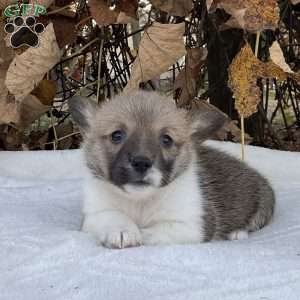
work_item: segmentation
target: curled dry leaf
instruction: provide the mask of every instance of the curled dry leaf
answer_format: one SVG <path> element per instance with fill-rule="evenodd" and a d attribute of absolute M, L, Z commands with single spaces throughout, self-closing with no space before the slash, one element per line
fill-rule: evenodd
<path fill-rule="evenodd" d="M 280 16 L 279 15 L 280 11 L 276 0 L 214 0 L 214 7 L 223 9 L 233 17 L 238 22 L 234 22 L 231 20 L 227 23 L 227 27 L 229 26 L 233 27 L 237 26 L 246 30 L 250 32 L 254 32 L 261 31 L 267 29 L 271 29 L 273 30 L 277 28 Z"/>
<path fill-rule="evenodd" d="M 14 102 L 10 99 L 9 95 L 8 90 L 5 85 L 5 79 L 7 70 L 14 56 L 14 52 L 12 48 L 6 46 L 4 38 L 4 31 L 0 29 L 0 124 L 9 123 L 12 119 L 12 121 L 17 120 L 17 112 L 15 108 Z M 0 28 L 3 28 L 4 26 L 3 22 L 0 21 Z"/>
<path fill-rule="evenodd" d="M 285 59 L 280 46 L 276 40 L 272 45 L 269 50 L 270 52 L 270 57 L 273 62 L 280 67 L 283 71 L 288 72 L 293 72 L 289 66 L 285 61 Z"/>
<path fill-rule="evenodd" d="M 51 106 L 45 105 L 35 96 L 30 94 L 25 97 L 21 103 L 15 101 L 14 97 L 10 95 L 0 101 L 0 124 L 12 124 L 19 128 L 23 128 L 29 125 L 38 118 L 44 113 L 49 110 Z"/>
<path fill-rule="evenodd" d="M 244 115 L 244 117 L 248 117 L 257 111 L 257 105 L 260 101 L 261 92 L 256 83 L 258 78 L 275 78 L 280 81 L 283 81 L 289 78 L 300 81 L 298 74 L 292 73 L 287 73 L 278 65 L 271 61 L 264 63 L 257 59 L 253 53 L 251 48 L 248 44 L 241 49 L 241 50 L 234 59 L 229 68 L 229 84 L 233 91 L 235 99 L 235 106 L 240 115 Z"/>
<path fill-rule="evenodd" d="M 43 114 L 48 111 L 51 107 L 52 106 L 46 105 L 45 105 L 35 96 L 31 94 L 27 96 L 26 96 L 22 103 L 18 104 L 19 106 L 19 114 L 20 114 L 18 127 L 26 127 L 41 116 Z"/>
<path fill-rule="evenodd" d="M 45 29 L 45 31 L 39 36 L 40 40 L 39 46 L 36 48 L 30 48 L 20 55 L 16 56 L 10 65 L 6 75 L 5 83 L 10 93 L 14 95 L 16 100 L 20 101 L 26 97 L 36 86 L 44 76 L 46 72 L 50 70 L 60 59 L 61 53 L 56 40 L 52 22 Z"/>
<path fill-rule="evenodd" d="M 99 26 L 105 26 L 116 23 L 126 24 L 127 23 L 135 22 L 136 16 L 136 12 L 138 8 L 138 0 L 129 1 L 131 0 L 122 0 L 118 1 L 118 2 L 113 10 L 108 6 L 106 0 L 89 0 L 88 5 L 89 6 L 91 15 Z"/>
<path fill-rule="evenodd" d="M 278 67 L 286 74 L 282 75 L 283 81 L 285 78 L 283 77 L 287 77 L 292 79 L 300 83 L 300 74 L 293 72 L 290 67 L 286 62 L 284 56 L 284 55 L 278 42 L 276 41 L 275 41 L 270 48 L 270 54 L 271 62 L 268 63 L 269 68 L 278 68 Z"/>
<path fill-rule="evenodd" d="M 202 67 L 203 66 L 207 56 L 207 48 L 197 48 L 187 49 L 186 62 L 184 69 L 179 73 L 175 80 L 174 87 L 174 93 L 176 102 L 179 107 L 185 106 L 193 99 L 197 96 L 197 79 L 199 78 L 199 74 Z"/>
<path fill-rule="evenodd" d="M 193 1 L 191 0 L 150 0 L 150 1 L 154 7 L 166 12 L 174 16 L 187 16 L 193 8 Z"/>
<path fill-rule="evenodd" d="M 161 24 L 156 22 L 145 30 L 139 45 L 138 54 L 132 66 L 131 77 L 125 89 L 125 91 L 138 88 L 140 82 L 145 82 L 159 75 L 168 70 L 168 68 L 180 58 L 185 55 L 186 52 L 183 40 L 183 36 L 185 28 L 184 23 L 174 24 Z"/>
<path fill-rule="evenodd" d="M 4 83 L 6 70 L 4 68 L 0 68 L 0 124 L 13 124 L 18 127 L 25 127 L 29 125 L 36 119 L 45 112 L 49 110 L 50 106 L 48 105 L 52 104 L 55 94 L 55 89 L 52 82 L 44 83 L 49 81 L 42 81 L 40 85 L 36 89 L 36 94 L 40 99 L 33 95 L 27 95 L 21 102 L 17 102 L 14 96 L 9 93 Z"/>

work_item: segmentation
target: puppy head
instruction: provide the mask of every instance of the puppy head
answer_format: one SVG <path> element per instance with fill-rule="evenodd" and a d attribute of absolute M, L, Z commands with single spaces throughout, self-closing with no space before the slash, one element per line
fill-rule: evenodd
<path fill-rule="evenodd" d="M 74 120 L 81 128 L 84 139 L 84 148 L 86 156 L 87 164 L 95 176 L 112 184 L 128 195 L 149 196 L 160 188 L 169 184 L 187 169 L 192 159 L 195 155 L 195 143 L 206 139 L 222 126 L 225 120 L 220 114 L 213 111 L 195 111 L 191 113 L 177 108 L 174 102 L 154 92 L 143 92 L 139 91 L 128 95 L 121 95 L 99 107 L 88 99 L 75 96 L 69 103 L 70 110 Z"/>

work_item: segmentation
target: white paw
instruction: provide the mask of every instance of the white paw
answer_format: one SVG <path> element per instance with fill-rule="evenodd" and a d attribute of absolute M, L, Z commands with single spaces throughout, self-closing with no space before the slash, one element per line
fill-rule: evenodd
<path fill-rule="evenodd" d="M 136 247 L 141 245 L 142 243 L 141 234 L 137 231 L 131 231 L 124 229 L 126 230 L 115 230 L 108 232 L 101 237 L 100 239 L 100 243 L 107 248 L 120 249 L 131 247 Z"/>
<path fill-rule="evenodd" d="M 242 240 L 247 239 L 249 235 L 248 232 L 249 231 L 243 230 L 237 230 L 232 232 L 228 235 L 228 239 L 231 240 Z"/>

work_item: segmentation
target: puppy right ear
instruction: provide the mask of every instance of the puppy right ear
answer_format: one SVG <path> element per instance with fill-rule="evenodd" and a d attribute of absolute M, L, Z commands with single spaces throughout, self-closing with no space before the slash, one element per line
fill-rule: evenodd
<path fill-rule="evenodd" d="M 98 104 L 90 99 L 85 97 L 79 96 L 75 96 L 68 100 L 68 102 L 69 110 L 71 114 L 73 120 L 80 128 L 83 132 L 87 131 L 90 126 L 90 124 L 93 120 L 95 113 L 96 112 L 98 108 Z"/>

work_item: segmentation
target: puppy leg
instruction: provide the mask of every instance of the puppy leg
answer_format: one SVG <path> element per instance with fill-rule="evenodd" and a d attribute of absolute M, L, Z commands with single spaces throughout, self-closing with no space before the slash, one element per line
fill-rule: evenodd
<path fill-rule="evenodd" d="M 235 230 L 237 231 L 233 231 L 228 235 L 228 239 L 231 240 L 243 240 L 248 238 L 248 231 L 246 230 Z"/>
<path fill-rule="evenodd" d="M 98 239 L 99 243 L 106 247 L 111 248 L 115 248 L 120 249 L 122 248 L 133 247 L 141 245 L 141 234 L 138 228 L 130 218 L 118 211 L 111 210 L 107 210 L 93 214 L 86 215 L 83 222 L 82 231 L 92 233 Z"/>

